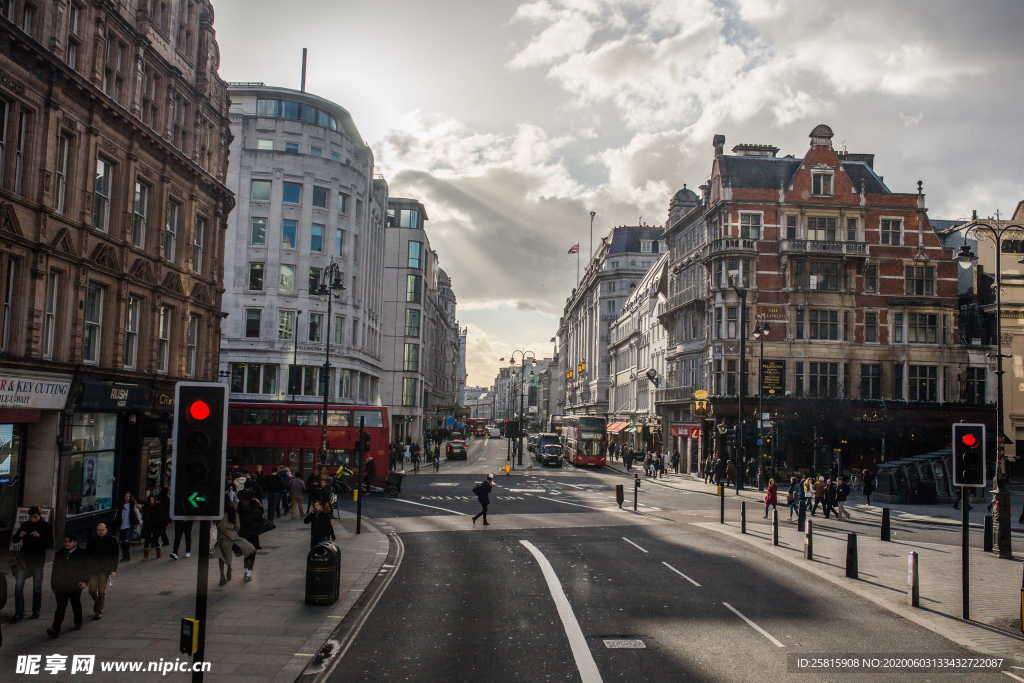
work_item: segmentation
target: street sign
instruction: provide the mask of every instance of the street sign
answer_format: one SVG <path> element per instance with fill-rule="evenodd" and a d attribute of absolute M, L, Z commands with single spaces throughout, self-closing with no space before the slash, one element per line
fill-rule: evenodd
<path fill-rule="evenodd" d="M 699 401 L 706 401 L 709 397 L 709 393 L 705 390 L 698 390 L 693 393 L 693 398 Z"/>
<path fill-rule="evenodd" d="M 985 475 L 985 425 L 978 423 L 955 423 L 952 427 L 953 477 L 954 486 L 977 487 L 982 487 L 986 486 Z"/>
<path fill-rule="evenodd" d="M 763 359 L 761 362 L 761 389 L 763 393 L 769 395 L 784 394 L 785 390 L 786 364 L 786 360 L 775 360 Z"/>
<path fill-rule="evenodd" d="M 193 382 L 177 382 L 175 390 L 175 414 L 172 435 L 171 506 L 171 518 L 177 520 L 219 520 L 223 517 L 224 484 L 226 476 L 226 446 L 228 395 L 226 386 L 219 383 Z"/>

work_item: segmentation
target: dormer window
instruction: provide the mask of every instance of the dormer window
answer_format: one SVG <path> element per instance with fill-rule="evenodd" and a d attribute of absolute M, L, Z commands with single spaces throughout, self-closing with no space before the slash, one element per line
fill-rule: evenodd
<path fill-rule="evenodd" d="M 812 174 L 812 194 L 822 196 L 831 196 L 833 193 L 833 171 L 814 171 Z"/>

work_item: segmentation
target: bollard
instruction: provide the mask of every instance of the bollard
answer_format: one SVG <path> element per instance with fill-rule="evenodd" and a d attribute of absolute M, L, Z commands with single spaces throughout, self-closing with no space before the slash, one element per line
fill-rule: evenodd
<path fill-rule="evenodd" d="M 746 505 L 746 501 L 742 501 L 741 504 L 740 516 L 741 528 L 741 533 L 745 534 L 747 525 Z"/>
<path fill-rule="evenodd" d="M 801 499 L 798 509 L 798 530 L 801 532 L 805 532 L 806 514 L 806 509 L 805 500 Z"/>
<path fill-rule="evenodd" d="M 806 529 L 804 543 L 804 549 L 805 559 L 813 560 L 813 520 L 806 520 Z"/>
<path fill-rule="evenodd" d="M 993 519 L 992 515 L 987 515 L 984 519 L 984 533 L 983 537 L 984 543 L 984 552 L 993 552 Z"/>
<path fill-rule="evenodd" d="M 1024 574 L 1022 574 L 1022 582 L 1020 594 L 1020 628 L 1023 633 L 1024 631 Z"/>
<path fill-rule="evenodd" d="M 891 541 L 890 512 L 889 508 L 883 508 L 882 511 L 881 534 L 881 540 L 885 542 Z"/>
<path fill-rule="evenodd" d="M 846 574 L 847 578 L 858 579 L 858 563 L 857 540 L 857 533 L 848 533 L 847 542 L 846 565 Z"/>
<path fill-rule="evenodd" d="M 720 524 L 725 524 L 725 512 L 724 493 L 724 489 L 721 487 L 719 487 L 720 511 Z"/>
<path fill-rule="evenodd" d="M 908 555 L 908 594 L 909 602 L 912 607 L 920 607 L 919 564 L 919 556 L 917 551 L 910 551 Z"/>
<path fill-rule="evenodd" d="M 620 509 L 622 509 L 624 501 L 624 486 L 621 484 L 617 484 L 615 488 L 616 501 Z"/>
<path fill-rule="evenodd" d="M 638 494 L 640 486 L 639 473 L 635 474 L 634 489 L 634 512 L 638 512 Z"/>
<path fill-rule="evenodd" d="M 772 520 L 773 530 L 773 545 L 778 546 L 779 544 L 778 508 L 773 508 L 773 516 Z"/>

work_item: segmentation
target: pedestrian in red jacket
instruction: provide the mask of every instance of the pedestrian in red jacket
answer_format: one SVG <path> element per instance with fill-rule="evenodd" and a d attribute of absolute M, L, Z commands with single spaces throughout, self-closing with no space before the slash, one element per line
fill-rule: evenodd
<path fill-rule="evenodd" d="M 765 507 L 764 518 L 768 517 L 769 507 L 777 509 L 777 485 L 775 479 L 771 478 L 769 481 L 767 489 L 764 497 Z"/>

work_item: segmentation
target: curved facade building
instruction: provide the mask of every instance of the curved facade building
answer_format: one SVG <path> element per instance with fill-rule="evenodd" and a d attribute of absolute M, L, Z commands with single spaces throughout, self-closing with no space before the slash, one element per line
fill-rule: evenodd
<path fill-rule="evenodd" d="M 379 404 L 383 254 L 387 187 L 383 180 L 374 178 L 374 159 L 345 108 L 309 93 L 255 83 L 229 85 L 231 142 L 228 184 L 238 197 L 237 207 L 229 217 L 225 251 L 224 310 L 228 315 L 222 326 L 221 374 L 229 380 L 233 400 L 288 401 L 321 401 L 325 345 L 329 342 L 331 401 L 360 404 Z M 334 298 L 329 315 L 327 297 L 314 293 L 330 263 L 337 263 L 345 289 Z"/>

